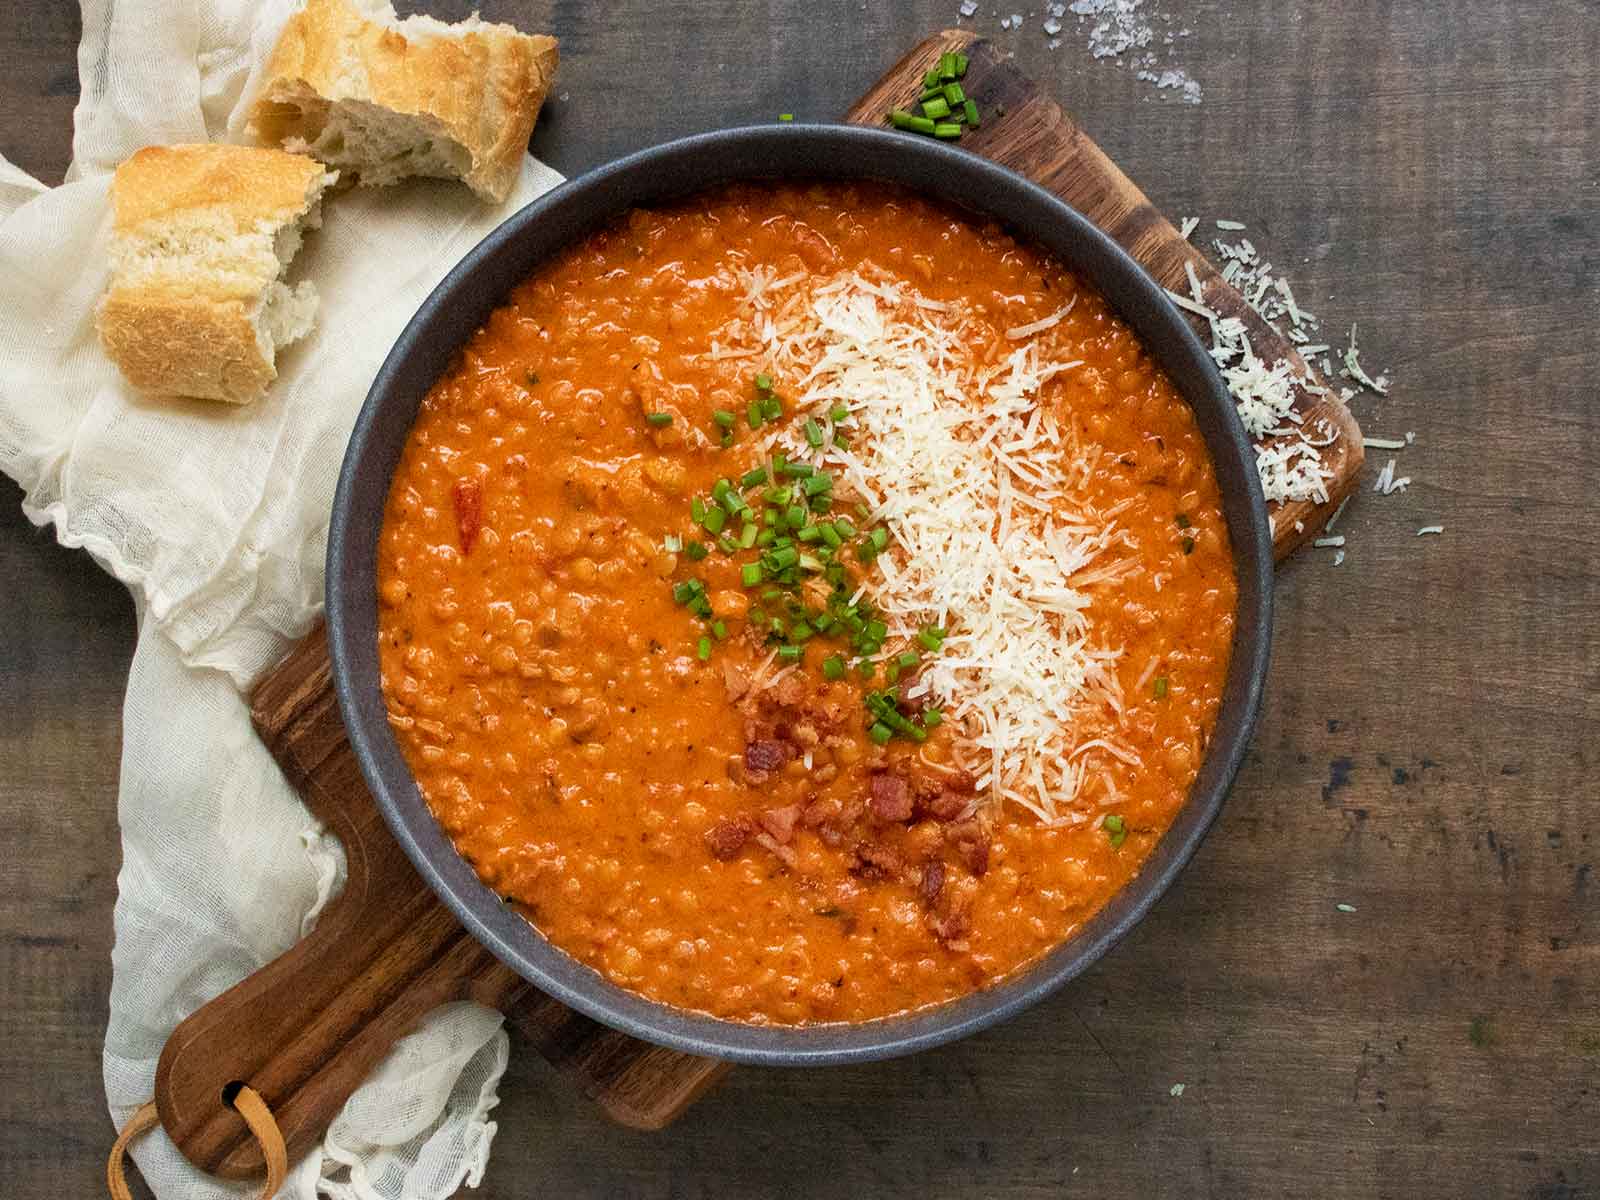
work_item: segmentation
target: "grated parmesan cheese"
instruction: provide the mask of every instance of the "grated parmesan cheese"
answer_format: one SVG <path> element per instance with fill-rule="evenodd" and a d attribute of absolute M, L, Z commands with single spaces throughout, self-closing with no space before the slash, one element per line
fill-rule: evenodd
<path fill-rule="evenodd" d="M 957 750 L 993 803 L 1016 803 L 1050 824 L 1089 820 L 1084 790 L 1091 756 L 1126 757 L 1113 734 L 1125 702 L 1118 675 L 1121 647 L 1095 644 L 1085 615 L 1095 588 L 1112 584 L 1133 568 L 1113 512 L 1093 512 L 1082 497 L 1099 460 L 1037 400 L 1045 382 L 1079 365 L 1052 353 L 1053 331 L 1071 308 L 1009 332 L 1018 345 L 989 367 L 951 349 L 971 344 L 961 310 L 928 307 L 912 289 L 851 272 L 813 282 L 778 299 L 766 288 L 746 328 L 763 330 L 765 369 L 794 383 L 794 408 L 830 428 L 829 411 L 841 403 L 851 411 L 851 444 L 812 448 L 794 428 L 772 433 L 768 449 L 830 471 L 891 533 L 890 549 L 879 557 L 871 595 L 890 631 L 882 655 L 890 658 L 929 624 L 950 629 L 940 654 L 929 658 L 906 697 L 938 700 L 957 731 Z"/>

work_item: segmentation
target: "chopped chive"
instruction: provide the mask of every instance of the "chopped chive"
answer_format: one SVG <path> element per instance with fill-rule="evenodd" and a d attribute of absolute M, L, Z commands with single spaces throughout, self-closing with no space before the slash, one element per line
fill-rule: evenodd
<path fill-rule="evenodd" d="M 715 424 L 724 429 L 732 429 L 736 419 L 736 414 L 727 410 L 717 409 L 712 411 L 712 417 Z"/>
<path fill-rule="evenodd" d="M 791 122 L 795 119 L 792 113 L 780 113 L 778 119 L 781 122 Z"/>
<path fill-rule="evenodd" d="M 864 632 L 870 641 L 881 643 L 887 633 L 887 627 L 885 623 L 879 620 L 873 620 L 866 623 L 864 627 Z"/>
<path fill-rule="evenodd" d="M 957 52 L 954 56 L 954 64 L 956 77 L 960 78 L 965 76 L 969 63 L 969 58 L 967 54 Z"/>
<path fill-rule="evenodd" d="M 681 605 L 686 604 L 697 592 L 693 581 L 684 581 L 674 585 L 672 592 L 674 601 Z"/>
<path fill-rule="evenodd" d="M 782 465 L 781 470 L 786 474 L 795 478 L 804 478 L 812 476 L 815 472 L 814 468 L 807 464 L 801 463 L 786 463 Z"/>
<path fill-rule="evenodd" d="M 1174 520 L 1178 528 L 1182 529 L 1186 529 L 1190 527 L 1192 523 L 1190 517 L 1185 513 L 1181 512 L 1176 514 Z"/>
<path fill-rule="evenodd" d="M 917 639 L 924 648 L 930 651 L 938 651 L 942 644 L 942 638 L 934 629 L 924 629 L 917 635 Z"/>
<path fill-rule="evenodd" d="M 964 91 L 959 83 L 952 82 L 945 85 L 942 89 L 943 97 L 952 110 L 964 105 L 966 98 Z"/>
<path fill-rule="evenodd" d="M 717 481 L 714 485 L 712 491 L 712 495 L 714 499 L 720 502 L 731 491 L 732 487 L 730 481 L 724 478 Z"/>
<path fill-rule="evenodd" d="M 924 86 L 928 88 L 935 88 L 941 86 L 942 83 L 939 66 L 935 66 L 925 73 L 923 78 Z"/>
<path fill-rule="evenodd" d="M 732 554 L 739 548 L 738 544 L 732 536 L 725 533 L 718 537 L 717 544 L 722 551 L 727 554 Z"/>
<path fill-rule="evenodd" d="M 765 547 L 771 545 L 776 535 L 772 529 L 764 529 L 758 536 L 755 544 L 759 547 Z"/>
<path fill-rule="evenodd" d="M 1168 695 L 1169 687 L 1169 679 L 1163 675 L 1155 679 L 1153 685 L 1153 695 L 1155 699 L 1163 699 Z"/>
<path fill-rule="evenodd" d="M 919 655 L 913 651 L 907 650 L 899 655 L 895 661 L 902 669 L 908 669 L 915 666 L 920 660 Z"/>
<path fill-rule="evenodd" d="M 838 547 L 842 545 L 843 539 L 833 524 L 827 523 L 817 527 L 823 540 L 831 547 Z"/>
<path fill-rule="evenodd" d="M 880 527 L 873 530 L 869 536 L 871 543 L 879 553 L 888 546 L 889 536 L 886 529 Z"/>
<path fill-rule="evenodd" d="M 714 534 L 720 533 L 726 522 L 727 513 L 720 507 L 713 507 L 706 510 L 702 523 L 707 530 Z"/>
<path fill-rule="evenodd" d="M 702 524 L 706 513 L 706 507 L 703 501 L 699 496 L 694 496 L 691 502 L 691 516 L 695 524 Z"/>
<path fill-rule="evenodd" d="M 677 553 L 681 551 L 683 547 L 682 537 L 676 535 L 667 535 L 663 540 L 663 549 L 669 553 Z"/>
<path fill-rule="evenodd" d="M 743 566 L 741 573 L 741 581 L 743 586 L 748 588 L 759 585 L 763 578 L 763 571 L 760 563 L 748 563 Z"/>
<path fill-rule="evenodd" d="M 935 131 L 935 123 L 932 119 L 927 117 L 913 116 L 905 127 L 912 131 L 932 135 Z"/>
<path fill-rule="evenodd" d="M 978 128 L 980 124 L 980 117 L 976 102 L 968 97 L 963 106 L 963 113 L 970 128 Z"/>
<path fill-rule="evenodd" d="M 888 114 L 889 120 L 896 128 L 909 129 L 914 118 L 913 114 L 903 109 L 893 109 Z"/>
<path fill-rule="evenodd" d="M 693 561 L 699 561 L 705 558 L 709 552 L 707 547 L 701 541 L 691 541 L 685 548 L 685 554 Z"/>
<path fill-rule="evenodd" d="M 646 420 L 651 426 L 658 427 L 664 427 L 672 424 L 673 418 L 672 414 L 667 412 L 654 412 L 646 415 Z"/>
<path fill-rule="evenodd" d="M 784 661 L 791 662 L 799 660 L 803 654 L 803 647 L 795 644 L 786 644 L 779 647 L 777 656 Z"/>
<path fill-rule="evenodd" d="M 759 401 L 751 401 L 747 408 L 747 422 L 750 429 L 758 429 L 763 424 L 764 418 Z"/>
<path fill-rule="evenodd" d="M 820 527 L 816 525 L 813 524 L 802 527 L 795 535 L 798 540 L 809 543 L 819 540 L 822 536 Z"/>
<path fill-rule="evenodd" d="M 822 447 L 824 436 L 821 428 L 813 418 L 807 418 L 803 428 L 805 439 L 814 448 Z"/>
<path fill-rule="evenodd" d="M 775 567 L 780 570 L 795 564 L 799 558 L 799 552 L 792 546 L 785 546 L 770 551 L 770 557 Z"/>
<path fill-rule="evenodd" d="M 790 527 L 797 529 L 805 524 L 807 515 L 803 506 L 793 505 L 786 510 L 785 517 Z"/>
<path fill-rule="evenodd" d="M 741 548 L 748 549 L 754 545 L 760 531 L 759 527 L 754 523 L 746 522 L 741 529 L 738 543 Z"/>
<path fill-rule="evenodd" d="M 1110 843 L 1113 849 L 1119 848 L 1126 838 L 1127 830 L 1123 818 L 1115 814 L 1109 814 L 1103 818 L 1101 824 L 1103 829 L 1107 832 Z"/>
<path fill-rule="evenodd" d="M 761 373 L 756 375 L 754 382 L 755 387 L 760 391 L 765 392 L 771 392 L 773 385 L 771 377 L 765 373 Z"/>
<path fill-rule="evenodd" d="M 875 670 L 874 663 L 864 658 L 857 662 L 857 670 L 859 675 L 864 679 L 871 679 Z"/>
<path fill-rule="evenodd" d="M 766 482 L 768 477 L 766 467 L 762 466 L 753 469 L 741 477 L 741 487 L 747 489 L 754 487 Z"/>
<path fill-rule="evenodd" d="M 896 681 L 900 675 L 901 669 L 896 662 L 891 661 L 885 665 L 885 677 L 888 682 L 892 683 Z"/>
<path fill-rule="evenodd" d="M 699 640 L 697 647 L 697 657 L 702 661 L 708 660 L 710 656 L 712 647 L 711 638 L 702 636 Z"/>
<path fill-rule="evenodd" d="M 799 555 L 797 564 L 801 569 L 812 572 L 819 572 L 823 569 L 823 565 L 822 561 L 813 555 L 803 553 Z"/>
<path fill-rule="evenodd" d="M 825 514 L 831 509 L 831 499 L 826 493 L 812 498 L 810 506 L 812 512 L 818 514 Z"/>
<path fill-rule="evenodd" d="M 929 709 L 923 715 L 923 723 L 926 728 L 930 729 L 938 727 L 943 722 L 943 715 L 941 711 L 937 709 Z"/>
<path fill-rule="evenodd" d="M 792 498 L 793 493 L 791 485 L 769 487 L 763 494 L 763 498 L 769 503 L 780 506 L 786 506 Z"/>
<path fill-rule="evenodd" d="M 829 680 L 837 680 L 845 676 L 845 667 L 842 657 L 836 654 L 828 657 L 823 660 L 821 667 L 824 677 Z"/>
<path fill-rule="evenodd" d="M 854 536 L 855 530 L 851 522 L 847 518 L 841 517 L 833 521 L 834 529 L 841 539 L 848 539 Z"/>
<path fill-rule="evenodd" d="M 778 618 L 773 618 L 769 625 L 769 632 L 772 636 L 782 639 L 786 634 L 787 628 L 784 622 Z"/>
<path fill-rule="evenodd" d="M 711 629 L 712 634 L 719 640 L 725 639 L 727 635 L 727 628 L 725 622 L 718 620 L 713 622 Z"/>
<path fill-rule="evenodd" d="M 1187 537 L 1183 539 L 1181 544 L 1183 552 L 1186 556 L 1192 554 L 1195 548 L 1195 542 L 1193 538 Z"/>
<path fill-rule="evenodd" d="M 893 737 L 893 730 L 887 725 L 880 722 L 873 724 L 869 730 L 869 737 L 877 745 L 885 745 Z"/>
<path fill-rule="evenodd" d="M 762 399 L 762 412 L 765 419 L 772 422 L 782 417 L 783 411 L 781 400 L 775 394 L 769 394 Z"/>
<path fill-rule="evenodd" d="M 924 116 L 936 120 L 936 121 L 948 116 L 951 110 L 950 104 L 940 95 L 929 100 L 921 105 Z"/>
<path fill-rule="evenodd" d="M 807 622 L 803 620 L 791 625 L 790 636 L 794 642 L 802 642 L 814 636 L 817 631 Z"/>
<path fill-rule="evenodd" d="M 849 418 L 849 410 L 843 404 L 835 404 L 830 411 L 829 416 L 834 423 L 839 423 Z"/>
<path fill-rule="evenodd" d="M 871 541 L 865 541 L 857 546 L 856 552 L 858 560 L 865 564 L 869 564 L 877 558 L 880 552 Z"/>
<path fill-rule="evenodd" d="M 961 135 L 961 127 L 958 123 L 946 123 L 936 124 L 932 132 L 936 138 L 949 140 L 958 139 Z"/>
<path fill-rule="evenodd" d="M 818 473 L 807 477 L 802 485 L 803 490 L 807 496 L 815 496 L 826 492 L 830 492 L 833 486 L 833 480 L 830 475 L 823 473 Z"/>
<path fill-rule="evenodd" d="M 938 69 L 938 73 L 941 80 L 953 79 L 957 77 L 957 55 L 953 52 L 948 51 L 941 54 Z"/>

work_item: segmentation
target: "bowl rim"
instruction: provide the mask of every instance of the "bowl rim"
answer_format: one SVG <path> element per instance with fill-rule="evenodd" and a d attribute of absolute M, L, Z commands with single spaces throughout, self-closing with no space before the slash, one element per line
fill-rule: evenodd
<path fill-rule="evenodd" d="M 445 276 L 408 322 L 375 377 L 349 438 L 333 502 L 327 549 L 327 633 L 337 699 L 360 770 L 386 822 L 419 873 L 468 930 L 511 970 L 575 1011 L 629 1035 L 677 1050 L 734 1062 L 785 1066 L 834 1064 L 904 1055 L 978 1033 L 1041 1001 L 1098 960 L 1142 919 L 1189 861 L 1217 815 L 1247 750 L 1261 703 L 1270 652 L 1273 554 L 1271 534 L 1252 449 L 1214 362 L 1163 288 L 1109 236 L 1053 194 L 992 160 L 932 140 L 860 126 L 785 124 L 705 132 L 637 151 L 559 185 L 505 219 Z M 628 209 L 743 180 L 885 179 L 1001 220 L 1020 236 L 1048 249 L 1108 299 L 1167 372 L 1196 415 L 1216 468 L 1232 547 L 1239 596 L 1229 670 L 1215 728 L 1188 798 L 1136 874 L 1078 929 L 1029 965 L 982 990 L 909 1013 L 857 1022 L 799 1026 L 747 1024 L 679 1008 L 626 991 L 559 949 L 480 881 L 424 804 L 390 730 L 377 682 L 375 550 L 392 472 L 424 393 L 489 312 L 504 303 L 508 289 L 556 254 Z"/>

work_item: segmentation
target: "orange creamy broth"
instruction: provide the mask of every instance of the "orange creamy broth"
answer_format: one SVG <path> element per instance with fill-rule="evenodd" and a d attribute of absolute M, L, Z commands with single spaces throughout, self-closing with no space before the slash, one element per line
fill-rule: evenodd
<path fill-rule="evenodd" d="M 1237 598 L 1215 473 L 1188 406 L 1104 301 L 1051 259 L 1003 234 L 887 186 L 735 187 L 660 211 L 638 211 L 544 267 L 494 313 L 426 398 L 392 484 L 379 554 L 382 685 L 396 735 L 431 810 L 483 879 L 564 950 L 622 986 L 663 1002 L 743 1021 L 785 1024 L 868 1019 L 944 1001 L 992 983 L 1064 941 L 1134 875 L 1184 801 L 1218 713 Z M 1050 335 L 1052 356 L 1084 363 L 1044 384 L 1038 397 L 1083 444 L 1104 451 L 1088 501 L 1116 515 L 1136 571 L 1089 590 L 1095 644 L 1120 646 L 1126 709 L 1117 736 L 1138 765 L 1092 753 L 1085 824 L 1050 828 L 1014 804 L 995 807 L 953 774 L 955 723 L 945 722 L 919 747 L 898 739 L 881 750 L 866 737 L 861 679 L 823 680 L 818 665 L 839 643 L 810 642 L 802 666 L 769 689 L 739 694 L 770 651 L 741 621 L 740 561 L 715 551 L 699 564 L 662 549 L 668 535 L 691 537 L 689 501 L 761 460 L 744 418 L 755 362 L 703 357 L 728 322 L 750 314 L 734 265 L 812 275 L 871 270 L 968 309 L 974 354 L 1009 354 L 1005 331 L 1076 304 Z M 695 646 L 707 627 L 672 599 L 673 582 L 701 577 L 731 634 L 702 662 Z M 698 437 L 717 408 L 740 413 L 732 448 Z M 1128 834 L 1119 847 L 1098 821 L 1107 780 Z M 751 755 L 755 742 L 786 747 L 781 763 Z M 671 426 L 650 426 L 646 412 L 672 411 Z"/>

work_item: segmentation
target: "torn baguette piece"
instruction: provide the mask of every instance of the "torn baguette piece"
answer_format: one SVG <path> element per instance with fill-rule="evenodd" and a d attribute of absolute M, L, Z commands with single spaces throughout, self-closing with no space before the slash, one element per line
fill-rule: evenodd
<path fill-rule="evenodd" d="M 313 326 L 318 300 L 308 280 L 291 289 L 282 277 L 301 244 L 304 229 L 320 225 L 320 196 L 338 177 L 312 158 L 273 150 L 221 143 L 142 148 L 117 169 L 112 186 L 111 282 L 98 310 L 98 331 L 105 350 L 131 385 L 153 394 L 247 403 L 260 397 L 276 375 L 277 349 L 305 335 Z"/>
<path fill-rule="evenodd" d="M 387 185 L 410 176 L 460 178 L 485 200 L 500 204 L 514 187 L 534 124 L 555 76 L 559 47 L 553 37 L 522 34 L 511 26 L 472 19 L 450 25 L 422 15 L 399 20 L 388 0 L 311 0 L 288 21 L 270 57 L 250 118 L 250 131 L 264 143 L 313 156 L 366 185 Z"/>

